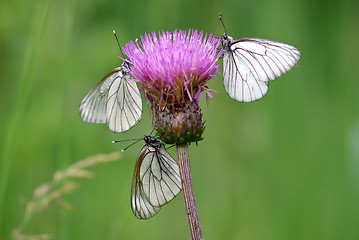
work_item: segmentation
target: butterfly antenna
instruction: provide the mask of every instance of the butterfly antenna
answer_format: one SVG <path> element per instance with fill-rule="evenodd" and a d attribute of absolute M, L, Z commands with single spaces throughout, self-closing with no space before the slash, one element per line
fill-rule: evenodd
<path fill-rule="evenodd" d="M 222 14 L 220 12 L 219 14 L 219 18 L 224 28 L 225 32 L 226 34 L 227 32 L 227 31 L 224 23 L 222 18 Z"/>
<path fill-rule="evenodd" d="M 142 140 L 144 139 L 140 139 L 136 141 L 131 144 L 125 148 L 120 151 L 123 152 L 133 145 L 137 143 Z"/>
<path fill-rule="evenodd" d="M 120 50 L 124 60 L 126 58 L 123 52 L 122 53 L 122 49 L 119 41 L 116 33 L 114 29 L 113 32 L 113 33 L 115 37 Z"/>
<path fill-rule="evenodd" d="M 140 141 L 144 139 L 142 138 L 138 138 L 140 139 L 134 139 L 122 140 L 112 141 L 112 143 L 124 142 L 131 141 L 136 141 L 132 143 L 130 145 L 120 151 L 123 152 L 130 147 Z"/>

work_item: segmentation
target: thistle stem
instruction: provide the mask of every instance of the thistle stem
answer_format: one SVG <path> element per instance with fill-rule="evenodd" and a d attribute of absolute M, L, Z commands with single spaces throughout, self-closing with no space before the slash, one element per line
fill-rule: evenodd
<path fill-rule="evenodd" d="M 182 184 L 182 188 L 187 214 L 190 229 L 192 240 L 202 240 L 203 238 L 198 215 L 198 211 L 196 205 L 191 176 L 190 164 L 189 159 L 188 144 L 180 144 L 176 146 L 180 173 L 181 177 Z"/>

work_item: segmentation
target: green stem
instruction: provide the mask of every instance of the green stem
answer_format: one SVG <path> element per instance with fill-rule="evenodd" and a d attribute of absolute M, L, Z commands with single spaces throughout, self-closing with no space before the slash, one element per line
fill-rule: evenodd
<path fill-rule="evenodd" d="M 177 148 L 178 161 L 180 172 L 182 184 L 182 188 L 187 214 L 190 229 L 192 240 L 203 240 L 198 213 L 193 188 L 191 174 L 189 158 L 188 144 L 181 144 L 176 146 Z"/>
<path fill-rule="evenodd" d="M 17 227 L 19 233 L 22 233 L 30 220 L 31 219 L 34 212 L 34 204 L 35 203 L 31 202 L 26 206 L 25 214 L 19 225 L 18 229 Z"/>

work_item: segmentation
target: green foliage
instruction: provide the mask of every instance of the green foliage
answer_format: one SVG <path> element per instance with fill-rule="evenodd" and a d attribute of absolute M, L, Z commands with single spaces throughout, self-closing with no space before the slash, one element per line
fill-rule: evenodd
<path fill-rule="evenodd" d="M 111 154 L 101 154 L 87 158 L 87 159 L 79 161 L 71 165 L 66 169 L 62 171 L 56 171 L 51 182 L 47 182 L 36 188 L 33 193 L 31 201 L 27 202 L 23 199 L 23 204 L 25 207 L 25 213 L 23 218 L 18 227 L 13 230 L 13 238 L 18 240 L 33 239 L 51 239 L 51 234 L 28 235 L 23 233 L 24 230 L 34 215 L 49 208 L 51 203 L 55 202 L 66 211 L 73 212 L 73 208 L 71 203 L 67 202 L 62 199 L 64 194 L 69 194 L 74 192 L 78 187 L 78 183 L 73 180 L 78 179 L 88 179 L 93 177 L 93 172 L 86 169 L 88 168 L 95 167 L 100 164 L 111 162 L 119 159 L 121 155 L 116 152 Z"/>
<path fill-rule="evenodd" d="M 190 146 L 192 176 L 203 234 L 206 239 L 309 240 L 359 239 L 359 177 L 359 106 L 357 97 L 358 81 L 357 54 L 359 50 L 358 5 L 356 1 L 243 0 L 177 1 L 74 1 L 44 0 L 28 1 L 0 1 L 0 65 L 1 79 L 0 98 L 1 106 L 0 131 L 3 135 L 0 141 L 0 239 L 9 239 L 14 228 L 18 226 L 24 214 L 19 198 L 29 199 L 34 189 L 51 178 L 55 170 L 67 168 L 76 161 L 99 153 L 118 151 L 127 145 L 112 145 L 111 140 L 139 138 L 151 131 L 149 113 L 144 106 L 143 118 L 137 126 L 123 134 L 113 134 L 105 126 L 83 123 L 78 115 L 78 106 L 84 96 L 107 72 L 121 64 L 120 53 L 112 33 L 115 28 L 123 47 L 126 42 L 151 31 L 195 28 L 221 35 L 224 31 L 217 14 L 222 13 L 229 35 L 233 37 L 258 37 L 287 42 L 299 48 L 303 54 L 299 64 L 287 74 L 271 83 L 268 95 L 253 103 L 237 103 L 226 95 L 220 74 L 207 85 L 218 92 L 208 106 L 202 101 L 202 112 L 206 127 L 203 141 Z M 190 239 L 182 195 L 162 208 L 158 215 L 147 221 L 136 220 L 130 209 L 130 190 L 134 163 L 141 146 L 140 142 L 123 154 L 122 160 L 94 169 L 96 177 L 90 180 L 81 180 L 81 189 L 62 197 L 64 205 L 71 202 L 72 214 L 54 206 L 35 215 L 23 231 L 34 236 L 48 232 L 55 239 Z"/>

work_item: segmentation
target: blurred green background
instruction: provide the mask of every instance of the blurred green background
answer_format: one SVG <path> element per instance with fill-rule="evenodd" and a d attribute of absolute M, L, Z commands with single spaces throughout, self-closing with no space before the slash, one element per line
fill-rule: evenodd
<path fill-rule="evenodd" d="M 203 234 L 206 239 L 282 240 L 359 239 L 359 106 L 358 102 L 359 2 L 355 0 L 330 1 L 310 0 L 237 0 L 205 0 L 136 1 L 112 0 L 97 1 L 43 0 L 9 0 L 0 2 L 0 61 L 1 93 L 0 144 L 1 148 L 0 177 L 0 239 L 9 239 L 13 229 L 19 225 L 24 213 L 19 198 L 30 200 L 34 189 L 43 183 L 50 181 L 54 172 L 88 156 L 119 151 L 127 144 L 112 145 L 110 141 L 141 137 L 152 130 L 148 109 L 145 105 L 142 122 L 124 134 L 115 134 L 107 130 L 106 125 L 84 124 L 78 114 L 78 106 L 84 96 L 107 72 L 121 64 L 119 49 L 111 31 L 116 29 L 122 45 L 148 32 L 156 31 L 193 28 L 221 35 L 224 31 L 217 14 L 221 11 L 229 34 L 234 37 L 258 37 L 287 42 L 299 48 L 302 54 L 299 64 L 286 75 L 271 83 L 268 95 L 258 102 L 244 104 L 231 100 L 224 90 L 220 73 L 208 85 L 218 92 L 208 106 L 202 101 L 206 129 L 203 142 L 190 145 L 192 174 Z M 56 239 L 190 239 L 182 194 L 165 207 L 151 220 L 139 221 L 133 216 L 130 206 L 130 189 L 134 164 L 142 143 L 127 150 L 119 161 L 96 167 L 94 179 L 80 181 L 80 189 L 63 198 L 74 206 L 74 211 L 69 213 L 55 205 L 33 217 L 23 232 L 29 234 L 49 233 Z M 175 149 L 171 149 L 172 156 L 176 156 Z"/>

